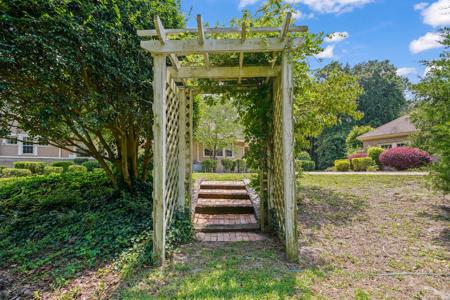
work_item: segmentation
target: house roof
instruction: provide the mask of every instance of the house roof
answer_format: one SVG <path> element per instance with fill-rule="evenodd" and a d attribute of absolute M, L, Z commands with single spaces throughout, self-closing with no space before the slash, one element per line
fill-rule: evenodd
<path fill-rule="evenodd" d="M 389 122 L 366 133 L 358 137 L 359 140 L 366 140 L 380 138 L 387 136 L 407 134 L 413 133 L 417 131 L 416 127 L 411 122 L 408 115 L 406 115 Z"/>

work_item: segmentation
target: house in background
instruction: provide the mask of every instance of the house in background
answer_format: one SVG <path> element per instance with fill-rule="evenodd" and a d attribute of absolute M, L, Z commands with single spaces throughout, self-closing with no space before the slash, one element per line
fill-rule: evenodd
<path fill-rule="evenodd" d="M 12 166 L 13 162 L 18 161 L 41 161 L 50 162 L 62 160 L 71 160 L 79 156 L 77 154 L 51 145 L 40 143 L 28 137 L 27 133 L 15 127 L 13 127 L 9 136 L 5 138 L 0 138 L 0 166 Z"/>
<path fill-rule="evenodd" d="M 217 165 L 217 172 L 223 172 L 223 166 L 221 162 L 224 159 L 232 159 L 230 160 L 242 159 L 245 153 L 247 147 L 244 140 L 238 139 L 233 144 L 218 151 L 216 158 L 218 162 Z M 194 171 L 201 171 L 201 162 L 208 159 L 211 159 L 212 154 L 212 150 L 207 148 L 203 147 L 203 145 L 199 143 L 194 140 L 193 143 L 193 150 L 192 148 L 193 157 Z"/>
<path fill-rule="evenodd" d="M 367 149 L 368 147 L 375 146 L 381 147 L 386 149 L 398 147 L 405 146 L 409 144 L 409 139 L 411 135 L 417 132 L 416 128 L 409 119 L 409 115 L 405 115 L 392 121 L 385 124 L 373 130 L 362 135 L 357 137 L 357 139 L 363 142 L 363 149 Z"/>

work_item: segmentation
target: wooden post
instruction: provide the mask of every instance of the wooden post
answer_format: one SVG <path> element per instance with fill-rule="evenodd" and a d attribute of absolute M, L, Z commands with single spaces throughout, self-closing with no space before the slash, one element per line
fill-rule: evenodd
<path fill-rule="evenodd" d="M 179 128 L 178 135 L 179 133 L 178 156 L 179 163 L 178 168 L 178 199 L 177 203 L 178 209 L 183 210 L 185 206 L 186 192 L 185 186 L 186 176 L 186 94 L 185 89 L 181 88 L 178 93 L 179 107 Z"/>
<path fill-rule="evenodd" d="M 292 65 L 289 60 L 288 54 L 285 50 L 282 55 L 281 86 L 282 110 L 282 125 L 283 179 L 283 185 L 285 213 L 285 229 L 286 245 L 287 259 L 292 262 L 298 261 L 298 246 L 297 223 L 297 212 L 295 180 L 294 155 L 293 115 L 293 95 L 292 72 Z"/>
<path fill-rule="evenodd" d="M 194 94 L 192 90 L 189 90 L 189 109 L 188 114 L 189 118 L 188 122 L 189 126 L 188 131 L 189 132 L 188 143 L 187 174 L 187 178 L 188 200 L 188 205 L 190 209 L 191 207 L 191 197 L 193 189 L 192 175 L 193 153 L 193 134 L 194 136 L 193 127 L 193 100 Z"/>
<path fill-rule="evenodd" d="M 154 121 L 153 130 L 154 134 L 153 153 L 154 157 L 153 176 L 153 258 L 155 265 L 163 265 L 165 258 L 165 246 L 166 224 L 165 216 L 166 214 L 166 191 L 165 187 L 167 163 L 167 131 L 166 126 L 167 122 L 166 109 L 167 104 L 166 85 L 167 76 L 166 59 L 166 55 L 153 55 L 154 65 L 154 71 L 153 90 L 154 94 L 153 109 Z"/>

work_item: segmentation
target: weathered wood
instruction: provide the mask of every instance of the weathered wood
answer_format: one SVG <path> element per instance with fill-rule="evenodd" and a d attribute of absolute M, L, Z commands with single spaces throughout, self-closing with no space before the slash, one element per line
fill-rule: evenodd
<path fill-rule="evenodd" d="M 193 89 L 189 90 L 189 123 L 188 121 L 189 126 L 188 149 L 188 159 L 187 176 L 188 198 L 188 207 L 191 207 L 192 199 L 191 194 L 192 196 L 193 189 L 192 174 L 193 152 L 193 100 L 194 94 L 192 90 Z"/>
<path fill-rule="evenodd" d="M 244 43 L 246 39 L 246 32 L 247 28 L 246 27 L 247 22 L 245 19 L 242 24 L 241 41 L 241 43 Z M 239 62 L 239 66 L 240 70 L 238 81 L 239 85 L 241 82 L 241 72 L 243 65 L 244 57 L 244 53 L 242 52 L 240 52 Z"/>
<path fill-rule="evenodd" d="M 204 33 L 213 34 L 228 33 L 232 33 L 241 34 L 242 29 L 238 27 L 217 27 L 215 28 L 204 28 Z M 278 27 L 252 27 L 247 30 L 251 33 L 266 33 L 281 32 L 282 29 Z M 166 35 L 177 35 L 181 33 L 191 33 L 195 34 L 198 33 L 198 28 L 186 28 L 184 29 L 166 29 Z M 141 37 L 150 37 L 158 35 L 156 30 L 137 30 L 137 35 Z M 290 26 L 288 30 L 290 32 L 307 32 L 309 27 L 305 26 Z"/>
<path fill-rule="evenodd" d="M 280 40 L 283 41 L 285 40 L 289 31 L 289 26 L 291 21 L 292 13 L 290 12 L 289 11 L 286 15 L 284 23 L 282 27 L 282 29 L 280 35 Z"/>
<path fill-rule="evenodd" d="M 165 259 L 165 247 L 166 225 L 165 219 L 166 213 L 166 187 L 165 189 L 167 164 L 166 157 L 167 148 L 166 135 L 166 126 L 167 122 L 166 115 L 166 55 L 154 55 L 154 68 L 153 91 L 154 95 L 153 108 L 153 117 L 154 121 L 153 130 L 154 134 L 153 153 L 154 158 L 153 175 L 153 256 L 155 264 L 162 265 Z"/>
<path fill-rule="evenodd" d="M 277 51 L 283 51 L 287 44 L 286 40 L 281 42 L 279 38 L 269 38 L 265 39 L 247 39 L 243 44 L 240 39 L 206 39 L 203 45 L 199 45 L 197 40 L 167 40 L 164 45 L 155 40 L 145 41 L 141 41 L 141 47 L 151 52 L 151 53 L 184 55 L 208 53 L 219 53 L 250 52 L 256 53 L 260 52 Z M 299 38 L 293 38 L 291 44 L 293 48 L 299 47 L 303 40 Z"/>
<path fill-rule="evenodd" d="M 178 135 L 179 133 L 178 148 L 178 155 L 179 163 L 177 176 L 178 174 L 178 209 L 183 210 L 185 206 L 185 197 L 186 189 L 185 191 L 186 168 L 186 92 L 184 89 L 180 89 L 178 94 L 179 114 L 179 128 Z"/>
<path fill-rule="evenodd" d="M 205 37 L 202 20 L 201 14 L 197 15 L 197 24 L 199 43 L 200 45 L 204 45 Z M 209 65 L 209 55 L 207 52 L 203 54 L 204 56 L 205 64 L 208 69 Z"/>
<path fill-rule="evenodd" d="M 292 65 L 289 61 L 288 52 L 283 52 L 282 56 L 281 85 L 282 111 L 282 140 L 283 144 L 282 148 L 283 156 L 283 186 L 285 218 L 285 232 L 287 257 L 289 261 L 293 262 L 298 260 L 298 246 L 297 223 L 296 219 L 297 213 L 295 181 L 294 154 L 293 118 L 293 95 L 292 72 Z"/>
<path fill-rule="evenodd" d="M 268 77 L 275 77 L 279 72 L 279 68 L 272 68 L 269 66 L 248 66 L 243 68 L 237 67 L 216 67 L 208 69 L 204 67 L 183 67 L 177 72 L 173 69 L 169 68 L 169 73 L 170 71 L 174 78 L 175 79 L 191 78 L 189 79 L 198 78 L 221 79 L 230 79 L 228 78 L 236 79 L 240 76 L 243 78 Z"/>
<path fill-rule="evenodd" d="M 165 30 L 159 17 L 160 16 L 155 16 L 154 20 L 155 26 L 156 35 L 158 36 L 159 41 L 161 45 L 165 45 L 167 38 Z M 180 70 L 181 65 L 176 55 L 172 54 L 169 54 L 169 60 L 170 58 L 172 64 L 176 70 Z"/>

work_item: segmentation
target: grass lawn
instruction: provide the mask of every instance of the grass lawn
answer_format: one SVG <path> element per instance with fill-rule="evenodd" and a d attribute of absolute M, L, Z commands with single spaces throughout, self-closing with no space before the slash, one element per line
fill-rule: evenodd
<path fill-rule="evenodd" d="M 450 293 L 448 282 L 450 270 L 449 205 L 450 198 L 430 192 L 426 187 L 423 177 L 412 176 L 304 175 L 298 194 L 299 212 L 298 216 L 300 248 L 300 264 L 289 264 L 285 259 L 282 244 L 274 239 L 248 243 L 208 243 L 192 242 L 177 248 L 164 268 L 152 268 L 142 257 L 142 248 L 132 246 L 132 233 L 126 236 L 131 238 L 118 250 L 92 266 L 81 268 L 57 287 L 48 288 L 38 286 L 44 299 L 107 299 L 319 299 L 441 299 Z M 221 175 L 224 180 L 232 180 L 227 173 L 208 178 L 218 180 Z M 115 246 L 119 241 L 112 239 L 107 249 Z M 63 254 L 70 251 L 62 247 Z"/>
<path fill-rule="evenodd" d="M 193 173 L 193 176 L 192 176 L 194 180 L 200 179 L 218 181 L 231 181 L 235 180 L 252 179 L 257 174 L 253 173 Z"/>

